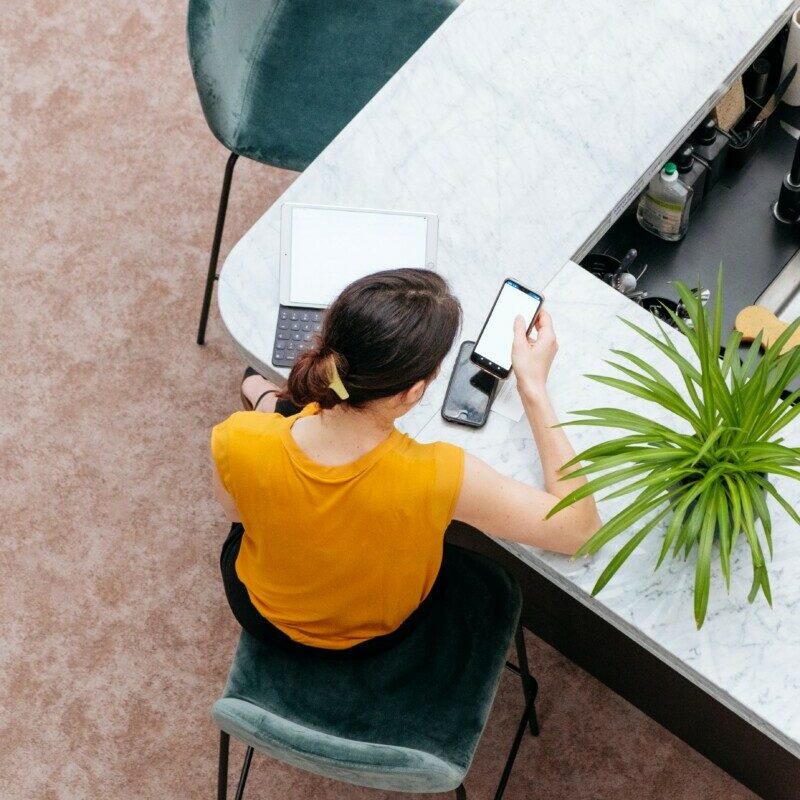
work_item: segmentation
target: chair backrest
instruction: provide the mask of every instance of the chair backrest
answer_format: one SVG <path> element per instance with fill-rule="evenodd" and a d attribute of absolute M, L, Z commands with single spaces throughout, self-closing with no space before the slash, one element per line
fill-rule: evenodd
<path fill-rule="evenodd" d="M 235 137 L 245 106 L 244 99 L 247 92 L 247 84 L 258 47 L 278 7 L 285 0 L 189 0 L 187 24 L 187 43 L 190 62 L 202 108 L 208 124 L 215 136 L 229 149 L 235 149 Z"/>
<path fill-rule="evenodd" d="M 315 158 L 458 6 L 457 0 L 190 0 L 187 30 L 189 56 L 204 114 L 211 130 L 229 150 L 282 168 L 303 169 Z"/>

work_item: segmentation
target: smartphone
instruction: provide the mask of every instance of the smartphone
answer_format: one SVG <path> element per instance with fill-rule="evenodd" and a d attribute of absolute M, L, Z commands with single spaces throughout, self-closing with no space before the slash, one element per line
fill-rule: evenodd
<path fill-rule="evenodd" d="M 511 370 L 511 353 L 513 342 L 513 326 L 516 316 L 521 315 L 526 321 L 529 333 L 544 301 L 542 294 L 526 288 L 516 281 L 508 278 L 503 283 L 481 331 L 471 357 L 472 362 L 492 375 L 501 379 L 507 378 Z"/>
<path fill-rule="evenodd" d="M 441 412 L 442 416 L 445 420 L 474 427 L 482 427 L 486 421 L 499 385 L 498 379 L 477 367 L 469 360 L 476 342 L 464 341 L 461 345 L 449 382 Z"/>

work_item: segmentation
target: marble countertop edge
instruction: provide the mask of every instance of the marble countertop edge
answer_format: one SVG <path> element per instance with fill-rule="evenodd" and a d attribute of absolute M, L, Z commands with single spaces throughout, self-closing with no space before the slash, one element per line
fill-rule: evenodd
<path fill-rule="evenodd" d="M 800 758 L 800 743 L 793 741 L 773 725 L 754 713 L 725 690 L 707 679 L 670 651 L 642 633 L 640 629 L 623 618 L 582 588 L 567 578 L 542 559 L 537 558 L 535 549 L 521 543 L 490 537 L 494 541 L 531 568 L 624 634 L 699 688 L 717 700 L 738 716 L 744 719 L 793 755 Z"/>

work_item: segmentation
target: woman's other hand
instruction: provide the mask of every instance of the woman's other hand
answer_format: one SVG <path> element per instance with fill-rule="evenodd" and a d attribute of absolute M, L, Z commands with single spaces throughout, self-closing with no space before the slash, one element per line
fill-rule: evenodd
<path fill-rule="evenodd" d="M 534 324 L 536 339 L 530 339 L 527 334 L 526 325 L 522 316 L 517 316 L 514 323 L 514 337 L 512 349 L 512 365 L 519 391 L 524 394 L 535 395 L 542 393 L 545 389 L 550 369 L 558 349 L 558 344 L 550 315 L 543 308 L 538 315 Z"/>

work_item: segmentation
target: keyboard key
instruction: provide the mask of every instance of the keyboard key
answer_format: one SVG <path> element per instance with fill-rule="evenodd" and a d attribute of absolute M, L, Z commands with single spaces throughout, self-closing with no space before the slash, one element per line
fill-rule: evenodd
<path fill-rule="evenodd" d="M 295 349 L 295 345 L 294 342 L 290 341 L 287 344 L 287 348 L 285 349 L 292 351 Z"/>
<path fill-rule="evenodd" d="M 311 324 L 307 323 L 302 325 L 302 330 L 306 332 L 311 331 L 313 330 L 313 326 Z"/>
<path fill-rule="evenodd" d="M 300 318 L 301 318 L 302 321 L 308 321 L 310 317 L 309 313 L 305 312 L 303 313 L 302 313 Z"/>
<path fill-rule="evenodd" d="M 289 323 L 287 322 L 279 322 L 278 325 L 278 329 L 281 330 L 288 330 L 289 328 Z"/>
<path fill-rule="evenodd" d="M 296 312 L 291 312 L 289 316 L 290 320 L 295 321 L 299 319 L 299 314 Z"/>
<path fill-rule="evenodd" d="M 313 320 L 319 322 L 321 319 L 321 312 L 313 312 L 312 316 Z"/>
<path fill-rule="evenodd" d="M 312 340 L 312 335 L 309 333 L 305 333 L 303 336 L 303 340 L 306 342 L 311 342 Z"/>
<path fill-rule="evenodd" d="M 277 339 L 280 340 L 285 340 L 290 338 L 290 335 L 288 331 L 278 331 L 277 335 Z"/>
<path fill-rule="evenodd" d="M 299 333 L 293 333 L 292 332 L 291 337 L 293 341 L 300 341 L 301 339 L 301 334 Z"/>
<path fill-rule="evenodd" d="M 296 322 L 292 322 L 290 328 L 293 331 L 298 331 L 301 329 L 301 325 Z"/>
<path fill-rule="evenodd" d="M 280 313 L 280 320 L 284 320 L 288 319 L 289 315 L 288 311 L 282 310 Z"/>
<path fill-rule="evenodd" d="M 286 342 L 282 341 L 277 341 L 275 347 L 276 350 L 280 350 L 285 349 L 286 345 Z"/>

